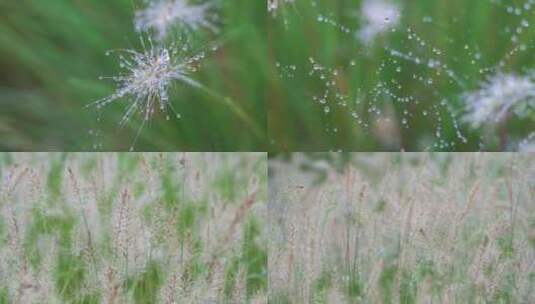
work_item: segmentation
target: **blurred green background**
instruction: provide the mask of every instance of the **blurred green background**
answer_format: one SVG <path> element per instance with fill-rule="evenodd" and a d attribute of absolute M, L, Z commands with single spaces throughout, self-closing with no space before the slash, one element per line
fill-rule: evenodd
<path fill-rule="evenodd" d="M 143 7 L 142 0 L 82 0 L 49 0 L 45 1 L 23 0 L 2 0 L 0 7 L 0 150 L 127 150 L 132 144 L 141 121 L 139 115 L 122 129 L 117 125 L 128 104 L 123 98 L 99 112 L 85 105 L 114 93 L 115 83 L 105 80 L 99 80 L 99 76 L 117 75 L 120 71 L 117 56 L 105 56 L 106 50 L 126 48 L 140 49 L 139 35 L 134 32 L 133 18 L 135 10 Z M 265 3 L 261 1 L 239 0 L 217 0 L 220 33 L 214 34 L 203 30 L 188 37 L 193 50 L 209 49 L 215 42 L 223 45 L 217 52 L 207 55 L 200 70 L 192 76 L 211 90 L 212 94 L 177 83 L 171 90 L 170 101 L 183 118 L 166 121 L 165 114 L 156 114 L 140 134 L 134 150 L 183 150 L 230 151 L 245 150 L 252 151 L 265 150 L 266 135 L 265 94 L 265 76 L 267 72 L 265 28 Z M 245 113 L 241 117 L 224 102 L 229 99 L 235 108 Z"/>
<path fill-rule="evenodd" d="M 268 22 L 268 40 L 272 47 L 269 55 L 271 63 L 268 103 L 268 134 L 271 151 L 335 151 L 444 150 L 464 151 L 485 150 L 510 150 L 535 130 L 535 117 L 531 116 L 523 119 L 509 119 L 505 125 L 494 128 L 473 129 L 459 118 L 463 115 L 462 94 L 480 88 L 481 82 L 498 71 L 523 75 L 530 73 L 535 66 L 533 53 L 535 10 L 526 0 L 505 0 L 501 1 L 479 0 L 391 0 L 401 8 L 401 18 L 395 31 L 389 30 L 375 39 L 372 44 L 366 45 L 358 40 L 355 33 L 362 29 L 361 0 L 325 0 L 305 1 L 297 0 L 278 9 Z M 391 49 L 400 51 L 426 63 L 430 60 L 438 60 L 453 70 L 459 81 L 452 81 L 445 71 L 392 56 Z M 327 104 L 329 111 L 325 111 L 325 105 L 313 100 L 314 96 L 322 96 L 329 81 L 334 81 Z M 311 76 L 312 67 L 309 57 L 324 68 L 325 79 L 321 80 L 318 71 Z M 407 103 L 398 102 L 386 94 L 387 90 L 399 97 L 412 99 Z M 341 105 L 335 94 L 344 95 L 346 105 Z M 409 39 L 409 29 L 422 40 Z M 377 118 L 390 118 L 390 124 L 386 124 Z M 457 134 L 458 129 L 466 140 L 466 144 Z M 522 22 L 527 22 L 530 26 L 522 28 Z M 517 29 L 517 42 L 512 39 Z M 387 84 L 378 88 L 377 83 Z M 377 109 L 382 115 L 374 114 Z M 517 51 L 523 45 L 525 50 Z"/>

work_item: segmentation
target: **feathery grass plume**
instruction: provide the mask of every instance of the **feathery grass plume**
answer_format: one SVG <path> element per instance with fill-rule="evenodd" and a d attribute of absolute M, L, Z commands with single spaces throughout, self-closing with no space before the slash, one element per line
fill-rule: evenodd
<path fill-rule="evenodd" d="M 266 182 L 259 182 L 265 174 L 265 157 L 260 154 L 184 154 L 174 153 L 146 154 L 112 153 L 67 154 L 61 169 L 56 168 L 58 156 L 54 154 L 21 154 L 8 155 L 18 165 L 10 171 L 10 166 L 0 161 L 0 172 L 6 172 L 0 183 L 0 194 L 7 190 L 12 194 L 0 206 L 0 303 L 230 303 L 237 293 L 245 304 L 252 296 L 265 298 L 267 287 L 267 261 L 261 210 L 255 207 L 265 204 Z M 55 197 L 61 197 L 61 204 L 47 200 L 50 191 L 58 192 Z M 222 200 L 229 192 L 233 192 L 232 199 Z M 240 187 L 250 181 L 251 187 Z M 51 180 L 58 185 L 51 188 Z M 254 202 L 249 198 L 256 193 Z M 34 176 L 49 176 L 42 179 Z"/>
<path fill-rule="evenodd" d="M 521 118 L 526 117 L 535 110 L 535 83 L 532 76 L 521 76 L 513 74 L 505 74 L 500 72 L 486 80 L 478 90 L 464 94 L 463 98 L 466 105 L 466 112 L 464 120 L 477 128 L 487 124 L 496 124 L 501 122 L 510 114 L 514 114 Z"/>
<path fill-rule="evenodd" d="M 273 12 L 277 9 L 278 5 L 278 1 L 276 0 L 268 0 L 267 4 L 267 8 L 268 12 Z"/>
<path fill-rule="evenodd" d="M 149 37 L 147 46 L 145 40 L 141 37 L 142 51 L 127 49 L 106 52 L 108 56 L 112 52 L 119 52 L 119 65 L 125 72 L 117 76 L 107 77 L 101 77 L 101 79 L 108 78 L 114 81 L 118 87 L 115 93 L 90 104 L 98 109 L 121 99 L 126 99 L 129 103 L 126 111 L 119 122 L 122 127 L 137 113 L 141 113 L 143 117 L 143 122 L 139 129 L 141 130 L 144 123 L 152 117 L 157 109 L 166 114 L 166 119 L 170 119 L 169 110 L 173 112 L 176 117 L 180 119 L 180 114 L 175 111 L 169 99 L 169 91 L 174 82 L 179 82 L 199 89 L 202 85 L 191 77 L 191 73 L 197 71 L 199 62 L 205 57 L 204 51 L 194 55 L 185 55 L 190 52 L 188 44 L 180 48 L 174 44 L 167 46 L 155 46 Z"/>
<path fill-rule="evenodd" d="M 437 154 L 359 154 L 330 153 L 331 167 L 326 174 L 330 176 L 317 184 L 312 177 L 315 173 L 308 168 L 321 157 L 313 152 L 307 160 L 303 154 L 295 154 L 289 159 L 282 157 L 270 160 L 270 197 L 271 218 L 281 219 L 270 223 L 270 303 L 427 303 L 437 299 L 471 299 L 475 302 L 492 302 L 501 301 L 516 303 L 532 302 L 533 295 L 528 290 L 532 285 L 528 277 L 534 271 L 533 252 L 528 243 L 533 237 L 532 216 L 534 212 L 531 173 L 535 158 L 528 154 L 498 154 L 488 153 L 447 155 Z M 344 158 L 347 162 L 341 169 L 338 164 Z M 291 274 L 285 277 L 277 274 L 287 271 Z M 514 201 L 514 217 L 509 209 Z M 296 251 L 287 249 L 290 244 Z M 292 267 L 287 266 L 290 258 Z"/>
<path fill-rule="evenodd" d="M 358 38 L 364 43 L 367 44 L 371 43 L 378 35 L 397 26 L 401 18 L 400 7 L 392 2 L 383 0 L 366 0 L 362 3 L 361 10 L 361 17 L 363 21 L 363 27 L 357 34 Z"/>
<path fill-rule="evenodd" d="M 268 0 L 267 5 L 268 12 L 274 14 L 272 15 L 276 15 L 276 11 L 285 4 L 294 3 L 295 0 Z"/>
<path fill-rule="evenodd" d="M 521 152 L 535 152 L 535 131 L 531 133 L 518 144 L 518 151 Z"/>
<path fill-rule="evenodd" d="M 201 28 L 205 28 L 215 32 L 217 29 L 214 23 L 215 17 L 209 12 L 214 8 L 211 3 L 194 4 L 187 0 L 147 0 L 147 8 L 135 12 L 135 27 L 137 32 L 147 32 L 153 30 L 156 34 L 156 39 L 163 40 L 171 29 L 175 27 L 179 27 L 191 31 L 195 31 Z"/>

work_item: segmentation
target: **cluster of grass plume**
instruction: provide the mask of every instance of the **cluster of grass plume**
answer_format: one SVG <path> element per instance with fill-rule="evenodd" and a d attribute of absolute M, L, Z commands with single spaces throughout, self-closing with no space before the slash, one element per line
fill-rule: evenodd
<path fill-rule="evenodd" d="M 269 236 L 269 303 L 530 303 L 534 301 L 535 251 L 534 233 L 535 209 L 534 200 L 535 178 L 535 157 L 528 154 L 355 154 L 346 155 L 345 165 L 338 171 L 326 159 L 335 159 L 342 154 L 308 156 L 294 154 L 291 163 L 280 158 L 269 160 L 271 172 L 268 209 L 270 223 Z"/>
<path fill-rule="evenodd" d="M 160 153 L 156 154 L 96 153 L 7 154 L 0 154 L 1 191 L 0 209 L 0 303 L 267 303 L 267 251 L 264 232 L 266 189 L 266 157 L 262 154 Z"/>

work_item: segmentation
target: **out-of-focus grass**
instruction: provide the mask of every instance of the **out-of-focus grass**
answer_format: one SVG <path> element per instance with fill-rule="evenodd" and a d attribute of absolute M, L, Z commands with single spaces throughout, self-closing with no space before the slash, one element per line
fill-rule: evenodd
<path fill-rule="evenodd" d="M 0 125 L 1 148 L 5 150 L 127 150 L 134 141 L 136 132 L 141 123 L 140 117 L 135 117 L 123 130 L 117 125 L 128 104 L 122 100 L 101 110 L 101 114 L 84 106 L 113 92 L 114 84 L 97 78 L 103 76 L 117 75 L 120 71 L 118 60 L 113 56 L 105 56 L 106 50 L 130 48 L 140 49 L 139 35 L 134 32 L 133 18 L 135 10 L 141 8 L 141 1 L 124 0 L 112 1 L 76 1 L 64 0 L 36 1 L 23 0 L 19 1 L 1 1 L 0 6 Z M 141 133 L 135 149 L 164 151 L 173 150 L 246 150 L 260 151 L 264 148 L 266 123 L 264 93 L 266 71 L 265 6 L 262 1 L 218 0 L 219 33 L 213 34 L 203 31 L 190 35 L 189 40 L 194 50 L 209 50 L 215 42 L 223 46 L 214 54 L 208 52 L 200 70 L 192 76 L 207 87 L 213 94 L 179 84 L 173 87 L 169 98 L 182 119 L 166 121 L 165 115 L 156 115 Z M 225 102 L 229 101 L 247 117 L 240 117 Z"/>
<path fill-rule="evenodd" d="M 270 174 L 268 213 L 270 222 L 269 265 L 269 302 L 282 304 L 313 303 L 430 303 L 439 302 L 488 303 L 530 303 L 534 301 L 535 210 L 533 190 L 535 186 L 535 159 L 533 155 L 513 153 L 384 153 L 324 154 L 308 155 L 293 153 L 289 159 L 270 158 Z M 327 177 L 317 184 L 318 174 Z M 340 171 L 337 163 L 346 163 Z"/>
<path fill-rule="evenodd" d="M 466 151 L 508 149 L 535 129 L 533 116 L 526 120 L 512 119 L 501 133 L 507 133 L 508 143 L 500 142 L 498 132 L 487 128 L 475 130 L 457 119 L 462 133 L 469 141 L 465 143 L 457 137 L 451 116 L 461 117 L 463 110 L 461 96 L 464 92 L 478 88 L 486 76 L 497 70 L 522 74 L 530 72 L 535 66 L 533 52 L 535 16 L 532 9 L 520 16 L 507 12 L 508 8 L 523 8 L 527 1 L 449 0 L 434 0 L 389 1 L 399 4 L 402 9 L 400 25 L 375 39 L 372 45 L 366 46 L 355 37 L 354 33 L 361 29 L 360 0 L 314 1 L 296 1 L 277 12 L 277 16 L 269 19 L 270 60 L 272 65 L 268 106 L 268 133 L 272 151 L 329 151 L 341 149 L 352 151 L 405 150 L 420 151 L 424 149 Z M 437 59 L 446 64 L 459 76 L 462 85 L 452 82 L 443 70 L 439 76 L 436 70 L 391 56 L 387 48 L 399 50 L 419 58 L 425 63 L 430 59 Z M 337 83 L 331 90 L 348 96 L 348 106 L 338 106 L 332 97 L 329 102 L 330 112 L 324 114 L 324 106 L 312 100 L 313 96 L 321 95 L 326 82 L 335 78 Z M 385 82 L 390 90 L 399 96 L 411 96 L 417 101 L 406 104 L 394 102 L 381 90 L 378 98 L 374 100 L 372 92 L 379 81 Z M 307 74 L 312 70 L 309 57 L 327 67 L 339 70 L 336 78 L 326 73 L 326 79 L 322 81 Z M 382 117 L 391 119 L 395 126 L 387 128 L 375 123 L 378 118 L 368 111 L 374 105 L 383 112 Z M 524 44 L 528 50 L 514 53 L 501 68 L 497 65 L 512 49 Z M 434 147 L 433 143 L 440 142 L 436 135 L 437 125 L 441 126 L 441 140 L 448 143 L 449 147 Z M 414 39 L 408 39 L 409 28 L 426 42 L 423 47 Z M 445 98 L 448 106 L 438 106 L 439 115 L 422 115 L 424 111 L 435 113 L 434 105 L 438 105 Z M 368 127 L 362 127 L 350 113 L 355 110 Z M 514 43 L 510 40 L 519 27 L 523 31 L 518 35 L 518 42 Z M 334 22 L 335 26 L 318 20 L 319 15 Z M 342 25 L 352 31 L 348 35 L 337 27 Z M 408 118 L 408 128 L 401 124 L 402 118 Z M 524 19 L 531 25 L 525 28 L 520 26 Z M 481 69 L 491 68 L 492 72 L 479 73 Z M 433 54 L 433 47 L 441 51 L 440 55 Z M 428 79 L 434 80 L 432 85 L 423 84 Z M 356 99 L 362 100 L 359 105 L 353 104 Z M 477 55 L 481 58 L 472 62 Z"/>
<path fill-rule="evenodd" d="M 266 303 L 267 275 L 267 252 L 264 227 L 267 178 L 265 154 L 244 153 L 218 154 L 161 153 L 157 154 L 119 153 L 10 154 L 1 153 L 0 161 L 0 303 Z"/>

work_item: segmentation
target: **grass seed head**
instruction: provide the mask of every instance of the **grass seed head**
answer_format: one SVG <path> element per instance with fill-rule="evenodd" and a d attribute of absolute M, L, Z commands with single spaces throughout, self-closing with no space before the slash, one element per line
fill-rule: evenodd
<path fill-rule="evenodd" d="M 186 0 L 157 0 L 153 1 L 149 1 L 148 6 L 144 9 L 137 11 L 135 15 L 135 29 L 139 32 L 155 31 L 157 40 L 163 40 L 167 35 L 170 29 L 179 26 L 188 30 L 195 31 L 201 28 L 206 28 L 213 31 L 216 31 L 210 12 L 212 5 L 208 3 L 198 4 L 193 4 Z"/>
<path fill-rule="evenodd" d="M 273 17 L 276 17 L 277 13 L 277 11 L 282 10 L 284 10 L 284 7 L 288 5 L 296 3 L 295 2 L 295 0 L 268 0 L 267 5 L 267 7 L 268 13 L 272 14 Z"/>
<path fill-rule="evenodd" d="M 388 30 L 397 26 L 400 20 L 401 14 L 399 6 L 388 1 L 382 0 L 367 0 L 362 3 L 361 12 L 361 17 L 363 21 L 363 28 L 357 33 L 360 40 L 366 44 L 369 44 L 378 35 Z"/>
<path fill-rule="evenodd" d="M 508 74 L 498 73 L 484 82 L 479 90 L 473 91 L 465 94 L 463 98 L 467 109 L 464 120 L 476 128 L 488 123 L 500 123 L 506 116 L 512 112 L 520 117 L 526 117 L 535 107 L 535 83 L 531 77 L 527 76 L 520 76 L 513 74 Z"/>
<path fill-rule="evenodd" d="M 99 109 L 111 103 L 124 98 L 130 103 L 121 120 L 121 125 L 125 124 L 134 114 L 141 113 L 144 120 L 149 120 L 157 108 L 166 113 L 166 118 L 169 119 L 168 110 L 172 109 L 178 119 L 180 115 L 175 112 L 169 100 L 169 88 L 177 81 L 190 86 L 197 87 L 201 86 L 198 82 L 191 78 L 191 73 L 196 72 L 198 62 L 204 58 L 204 53 L 191 56 L 183 56 L 190 47 L 186 46 L 179 48 L 175 46 L 154 46 L 149 39 L 150 45 L 141 52 L 129 49 L 120 51 L 119 60 L 123 73 L 117 76 L 110 77 L 117 85 L 117 90 L 111 95 L 93 103 Z"/>

